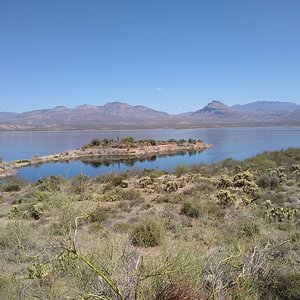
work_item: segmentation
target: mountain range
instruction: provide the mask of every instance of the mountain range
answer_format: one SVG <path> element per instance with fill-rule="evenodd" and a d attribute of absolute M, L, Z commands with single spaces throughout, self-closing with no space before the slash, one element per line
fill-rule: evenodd
<path fill-rule="evenodd" d="M 169 114 L 165 112 L 155 110 L 141 105 L 133 106 L 126 103 L 116 102 L 109 102 L 103 106 L 87 105 L 81 105 L 74 108 L 68 108 L 64 106 L 58 106 L 51 109 L 46 109 L 30 111 L 22 113 L 4 112 L 0 112 L 0 130 L 78 130 L 101 129 L 123 129 L 180 128 L 215 127 L 226 126 L 260 126 L 283 125 L 300 125 L 300 106 L 295 103 L 288 102 L 268 101 L 259 101 L 242 105 L 235 105 L 230 107 L 219 101 L 212 101 L 204 107 L 193 112 L 178 114 Z"/>

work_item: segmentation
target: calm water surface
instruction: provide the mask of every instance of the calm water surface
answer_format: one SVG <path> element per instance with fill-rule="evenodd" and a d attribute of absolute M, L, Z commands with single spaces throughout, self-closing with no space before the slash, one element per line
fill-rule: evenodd
<path fill-rule="evenodd" d="M 57 152 L 78 148 L 89 141 L 94 138 L 115 138 L 119 137 L 132 136 L 137 139 L 151 139 L 166 140 L 172 138 L 178 139 L 182 138 L 189 139 L 187 138 L 201 139 L 206 142 L 212 144 L 213 148 L 204 151 L 193 155 L 182 155 L 163 157 L 158 157 L 154 160 L 148 161 L 138 161 L 133 164 L 119 163 L 92 165 L 77 161 L 66 163 L 49 163 L 38 166 L 27 167 L 19 170 L 18 176 L 24 179 L 33 180 L 52 175 L 62 175 L 68 177 L 80 174 L 86 174 L 92 176 L 113 171 L 124 171 L 133 168 L 157 168 L 170 170 L 179 164 L 209 163 L 219 161 L 229 157 L 241 160 L 249 157 L 264 151 L 284 149 L 290 147 L 300 147 L 300 127 L 254 127 L 252 128 L 219 128 L 184 130 L 143 130 L 121 131 L 91 131 L 45 132 L 0 132 L 0 156 L 5 160 L 10 160 L 31 158 L 35 155 L 45 155 Z"/>

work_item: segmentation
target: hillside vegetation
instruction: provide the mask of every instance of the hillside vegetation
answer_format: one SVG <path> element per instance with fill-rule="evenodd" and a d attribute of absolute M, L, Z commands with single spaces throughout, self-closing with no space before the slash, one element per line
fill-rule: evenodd
<path fill-rule="evenodd" d="M 300 271 L 299 267 L 300 239 L 299 229 L 300 225 L 299 205 L 300 193 L 300 149 L 289 150 L 264 153 L 242 162 L 229 159 L 212 165 L 177 166 L 171 174 L 158 170 L 134 170 L 120 174 L 109 174 L 92 178 L 82 175 L 70 179 L 51 177 L 28 183 L 15 179 L 7 180 L 0 185 L 0 299 L 145 299 L 168 300 L 213 299 L 300 299 Z"/>

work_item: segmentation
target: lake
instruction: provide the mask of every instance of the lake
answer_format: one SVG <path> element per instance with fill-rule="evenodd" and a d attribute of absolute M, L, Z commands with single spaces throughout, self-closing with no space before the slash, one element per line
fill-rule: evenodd
<path fill-rule="evenodd" d="M 207 163 L 216 162 L 228 158 L 232 158 L 240 160 L 244 159 L 264 151 L 284 149 L 290 147 L 300 147 L 300 127 L 252 127 L 242 128 L 238 127 L 236 128 L 214 128 L 179 130 L 174 129 L 162 130 L 140 130 L 118 131 L 73 131 L 51 132 L 0 132 L 0 156 L 5 160 L 28 159 L 36 155 L 40 156 L 77 148 L 87 143 L 94 138 L 102 139 L 105 138 L 121 138 L 127 136 L 132 136 L 137 139 L 150 139 L 167 140 L 172 138 L 176 139 L 185 138 L 201 139 L 205 142 L 213 145 L 213 147 L 202 152 L 191 155 L 191 154 L 152 158 L 151 160 L 139 161 L 130 164 L 122 163 L 90 164 L 79 161 L 75 161 L 67 163 L 48 163 L 41 165 L 27 167 L 18 170 L 18 177 L 28 180 L 36 180 L 43 177 L 53 175 L 62 175 L 66 177 L 71 177 L 80 174 L 85 174 L 91 176 L 116 171 L 124 171 L 133 168 L 158 168 L 166 170 L 172 170 L 176 165 L 185 164 L 189 165 L 197 163 Z"/>

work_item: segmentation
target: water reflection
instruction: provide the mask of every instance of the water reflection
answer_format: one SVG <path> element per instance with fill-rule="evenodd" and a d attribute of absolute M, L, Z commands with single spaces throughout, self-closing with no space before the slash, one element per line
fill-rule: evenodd
<path fill-rule="evenodd" d="M 93 167 L 94 168 L 99 168 L 103 166 L 107 167 L 111 165 L 118 165 L 121 169 L 121 164 L 123 164 L 126 166 L 130 167 L 134 166 L 136 162 L 142 163 L 145 162 L 155 162 L 158 158 L 169 157 L 183 156 L 187 155 L 191 157 L 191 156 L 199 154 L 205 150 L 187 150 L 185 151 L 181 151 L 177 153 L 164 154 L 158 155 L 153 155 L 142 158 L 129 158 L 125 159 L 121 158 L 116 161 L 116 159 L 114 159 L 108 160 L 110 159 L 96 158 L 88 157 L 79 159 L 84 165 L 88 165 Z"/>

